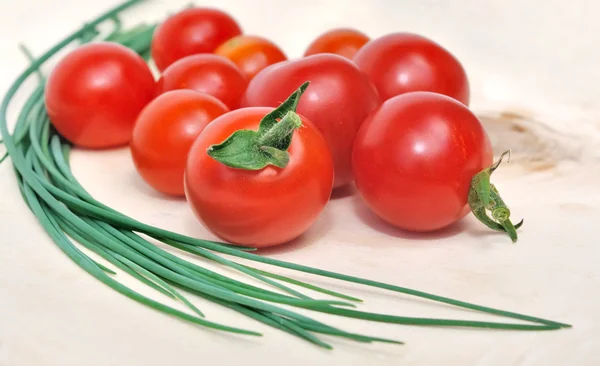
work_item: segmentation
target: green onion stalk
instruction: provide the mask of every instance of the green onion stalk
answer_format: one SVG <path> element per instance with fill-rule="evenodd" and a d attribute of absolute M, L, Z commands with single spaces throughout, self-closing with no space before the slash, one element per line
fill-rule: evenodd
<path fill-rule="evenodd" d="M 571 325 L 473 304 L 416 290 L 283 261 L 254 254 L 251 249 L 190 237 L 139 222 L 94 199 L 75 178 L 69 164 L 70 143 L 62 138 L 53 128 L 44 105 L 45 78 L 39 68 L 61 49 L 75 42 L 83 43 L 100 40 L 119 43 L 131 48 L 148 60 L 150 56 L 150 45 L 155 24 L 144 24 L 123 31 L 118 15 L 141 0 L 130 0 L 101 15 L 61 41 L 37 59 L 24 49 L 32 64 L 16 78 L 0 105 L 0 131 L 14 170 L 23 199 L 53 242 L 82 269 L 117 292 L 161 312 L 195 324 L 223 331 L 259 337 L 259 332 L 210 321 L 183 293 L 193 294 L 233 310 L 257 321 L 325 348 L 333 348 L 318 335 L 331 335 L 361 342 L 379 342 L 402 343 L 398 341 L 348 332 L 315 320 L 289 309 L 299 308 L 339 316 L 387 323 L 422 326 L 457 327 L 534 331 L 564 329 Z M 360 299 L 276 273 L 248 265 L 248 261 L 387 290 L 524 322 L 498 322 L 412 317 L 375 313 L 358 310 Z M 263 283 L 262 288 L 224 275 L 183 259 L 156 245 L 156 241 L 190 253 Z M 14 96 L 28 78 L 37 77 L 37 86 L 22 106 L 12 134 L 7 127 L 7 110 Z M 141 294 L 118 280 L 117 271 L 128 274 L 164 296 L 180 302 L 188 309 L 183 311 Z M 96 26 L 111 21 L 114 26 L 112 33 L 100 39 Z M 102 264 L 84 253 L 81 246 L 104 259 Z M 316 299 L 304 293 L 304 289 L 328 296 L 324 299 Z"/>

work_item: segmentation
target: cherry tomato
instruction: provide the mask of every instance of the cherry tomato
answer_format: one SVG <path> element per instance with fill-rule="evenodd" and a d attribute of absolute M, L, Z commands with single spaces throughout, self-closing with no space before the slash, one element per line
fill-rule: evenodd
<path fill-rule="evenodd" d="M 228 58 L 238 65 L 245 75 L 250 80 L 260 71 L 266 67 L 281 61 L 287 60 L 287 57 L 279 47 L 270 41 L 261 37 L 249 35 L 241 35 L 227 41 L 220 46 L 215 50 L 215 54 Z"/>
<path fill-rule="evenodd" d="M 274 108 L 257 107 L 239 109 L 221 116 L 208 125 L 193 144 L 189 152 L 185 178 L 186 196 L 196 215 L 205 226 L 219 237 L 234 244 L 257 247 L 265 247 L 285 243 L 301 235 L 319 216 L 330 197 L 333 179 L 333 163 L 325 141 L 316 127 L 302 116 L 303 126 L 294 133 L 289 149 L 290 159 L 288 165 L 282 168 L 269 165 L 259 170 L 250 170 L 231 168 L 210 157 L 206 151 L 211 145 L 221 143 L 236 131 L 244 129 L 257 130 L 260 120 Z"/>
<path fill-rule="evenodd" d="M 321 35 L 311 43 L 305 52 L 304 56 L 308 56 L 321 53 L 331 53 L 340 55 L 351 60 L 360 48 L 369 41 L 369 37 L 363 33 L 357 30 L 349 28 L 337 28 L 324 33 Z"/>
<path fill-rule="evenodd" d="M 189 55 L 201 53 L 211 53 L 223 42 L 242 33 L 240 26 L 230 15 L 222 11 L 210 8 L 190 8 L 171 16 L 158 26 L 154 34 L 151 47 L 152 56 L 160 72 L 177 60 Z"/>
<path fill-rule="evenodd" d="M 187 154 L 190 147 L 197 136 L 211 121 L 227 112 L 228 108 L 220 101 L 210 95 L 189 90 L 176 90 L 162 94 L 152 101 L 140 114 L 135 125 L 130 146 L 132 157 L 136 168 L 142 178 L 151 186 L 158 191 L 170 195 L 184 195 L 184 188 L 183 179 Z"/>
<path fill-rule="evenodd" d="M 400 228 L 413 231 L 431 231 L 443 228 L 465 216 L 470 211 L 467 203 L 469 187 L 473 176 L 491 164 L 493 156 L 490 141 L 480 121 L 467 107 L 454 99 L 440 94 L 428 92 L 411 92 L 389 99 L 370 115 L 357 134 L 353 154 L 353 169 L 358 190 L 368 206 L 384 220 Z"/>
<path fill-rule="evenodd" d="M 297 112 L 306 117 L 319 128 L 327 142 L 334 159 L 335 171 L 335 188 L 340 187 L 352 181 L 351 163 L 352 145 L 357 131 L 369 113 L 379 106 L 380 102 L 375 88 L 365 75 L 350 61 L 340 56 L 331 54 L 319 54 L 296 60 L 279 63 L 266 68 L 255 77 L 249 84 L 242 102 L 242 106 L 277 106 L 294 90 L 307 80 L 311 82 L 298 106 Z"/>
<path fill-rule="evenodd" d="M 200 54 L 185 57 L 177 61 L 165 69 L 161 77 L 158 82 L 158 90 L 162 93 L 170 90 L 183 89 L 190 89 L 209 94 L 217 98 L 227 105 L 230 110 L 237 109 L 239 105 L 248 83 L 245 77 L 236 65 L 226 58 L 210 54 Z"/>
<path fill-rule="evenodd" d="M 418 35 L 407 33 L 393 33 L 371 41 L 361 48 L 354 58 L 354 62 L 369 76 L 377 88 L 380 96 L 384 100 L 403 93 L 414 91 L 429 91 L 443 94 L 456 99 L 468 106 L 469 101 L 469 83 L 464 69 L 458 60 L 449 52 L 433 41 Z"/>
<path fill-rule="evenodd" d="M 142 58 L 133 51 L 119 44 L 99 42 L 81 46 L 65 56 L 54 68 L 48 79 L 45 91 L 45 104 L 52 123 L 59 133 L 75 145 L 86 148 L 105 148 L 124 145 L 129 142 L 136 116 L 156 94 L 155 81 L 149 68 Z"/>

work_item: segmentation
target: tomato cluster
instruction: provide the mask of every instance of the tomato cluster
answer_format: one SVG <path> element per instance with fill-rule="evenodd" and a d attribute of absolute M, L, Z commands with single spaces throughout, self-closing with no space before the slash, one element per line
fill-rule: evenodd
<path fill-rule="evenodd" d="M 154 31 L 151 56 L 161 76 L 156 81 L 147 63 L 135 52 L 115 43 L 99 42 L 80 47 L 63 58 L 47 81 L 46 106 L 54 127 L 75 145 L 84 148 L 102 148 L 129 145 L 136 169 L 147 183 L 163 194 L 185 196 L 199 220 L 216 235 L 234 244 L 261 247 L 286 243 L 302 234 L 317 219 L 329 201 L 332 190 L 354 183 L 367 205 L 387 223 L 411 231 L 433 231 L 450 225 L 469 213 L 468 198 L 473 177 L 492 163 L 492 147 L 483 126 L 469 108 L 469 83 L 463 66 L 450 52 L 430 39 L 410 33 L 393 33 L 372 40 L 356 29 L 342 28 L 323 33 L 310 44 L 302 58 L 289 59 L 277 45 L 263 37 L 245 34 L 237 21 L 228 14 L 215 9 L 196 7 L 171 15 Z"/>

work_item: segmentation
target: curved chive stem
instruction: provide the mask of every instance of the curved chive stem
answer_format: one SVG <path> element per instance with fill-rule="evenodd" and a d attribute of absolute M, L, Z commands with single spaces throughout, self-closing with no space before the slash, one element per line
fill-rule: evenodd
<path fill-rule="evenodd" d="M 170 245 L 181 249 L 182 250 L 199 255 L 213 261 L 230 267 L 270 285 L 275 287 L 301 299 L 311 299 L 311 298 L 289 287 L 269 279 L 264 276 L 236 263 L 230 261 L 201 248 L 185 244 L 181 244 L 167 239 L 162 239 Z"/>
<path fill-rule="evenodd" d="M 19 44 L 19 47 L 22 52 L 30 62 L 34 62 L 35 58 L 30 50 L 23 44 Z M 44 77 L 42 73 L 41 74 L 41 70 L 37 69 L 36 73 L 38 77 L 38 80 L 41 84 L 44 80 Z"/>
<path fill-rule="evenodd" d="M 289 156 L 288 149 L 291 143 L 294 131 L 302 126 L 302 122 L 300 118 L 295 112 L 301 96 L 308 86 L 309 82 L 302 84 L 285 102 L 262 118 L 257 131 L 251 130 L 238 130 L 221 143 L 210 146 L 206 153 L 216 160 L 232 168 L 251 170 L 259 170 L 269 165 L 273 165 L 283 169 L 289 162 Z"/>
<path fill-rule="evenodd" d="M 98 267 L 73 246 L 72 242 L 59 230 L 59 226 L 53 215 L 48 215 L 45 209 L 46 205 L 39 201 L 33 189 L 28 185 L 23 185 L 23 191 L 30 207 L 46 231 L 66 254 L 82 268 L 95 277 L 119 292 L 135 300 L 185 320 L 208 327 L 220 330 L 243 334 L 260 336 L 260 333 L 254 332 L 232 327 L 225 326 L 192 316 L 170 307 L 164 305 L 142 295 L 130 289 L 109 277 Z"/>
<path fill-rule="evenodd" d="M 158 277 L 124 257 L 116 253 L 95 244 L 91 241 L 83 237 L 84 234 L 79 232 L 75 227 L 67 221 L 61 218 L 58 222 L 60 227 L 65 231 L 65 233 L 89 249 L 93 251 L 120 269 L 147 285 L 169 297 L 178 299 L 188 306 L 193 311 L 200 316 L 204 317 L 203 313 L 176 290 L 167 283 Z M 114 271 L 112 274 L 116 274 Z"/>
<path fill-rule="evenodd" d="M 243 266 L 255 272 L 263 275 L 269 277 L 285 282 L 309 289 L 318 292 L 332 296 L 352 301 L 359 302 L 364 302 L 361 299 L 334 291 L 323 288 L 318 286 L 294 279 L 255 268 L 250 266 L 245 265 Z"/>
<path fill-rule="evenodd" d="M 469 205 L 475 217 L 481 222 L 493 230 L 506 232 L 514 243 L 518 240 L 517 229 L 522 226 L 523 220 L 516 225 L 513 225 L 510 219 L 510 210 L 501 197 L 497 189 L 491 182 L 491 175 L 500 165 L 503 159 L 507 154 L 510 160 L 510 151 L 505 151 L 496 162 L 473 177 L 469 193 L 468 200 Z M 492 217 L 488 216 L 488 211 L 492 213 Z"/>

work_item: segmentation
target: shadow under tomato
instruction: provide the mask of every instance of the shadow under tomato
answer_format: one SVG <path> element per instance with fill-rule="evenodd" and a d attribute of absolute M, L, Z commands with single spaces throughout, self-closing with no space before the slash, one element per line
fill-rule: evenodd
<path fill-rule="evenodd" d="M 380 218 L 367 206 L 359 195 L 355 195 L 353 198 L 353 205 L 354 211 L 360 220 L 362 222 L 373 229 L 386 235 L 398 238 L 414 240 L 418 240 L 431 241 L 451 237 L 459 234 L 464 231 L 465 227 L 463 220 L 461 220 L 451 225 L 436 231 L 430 232 L 411 232 L 397 228 L 386 222 Z"/>
<path fill-rule="evenodd" d="M 356 186 L 352 183 L 347 185 L 337 188 L 333 190 L 330 198 L 331 200 L 335 200 L 344 198 L 349 197 L 355 195 L 356 191 Z"/>

